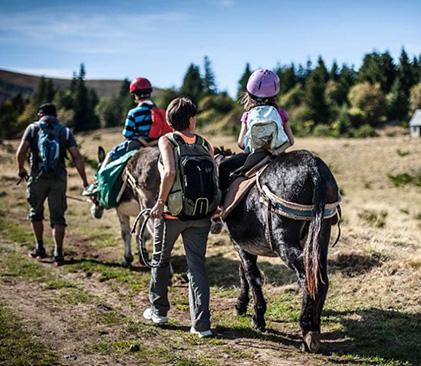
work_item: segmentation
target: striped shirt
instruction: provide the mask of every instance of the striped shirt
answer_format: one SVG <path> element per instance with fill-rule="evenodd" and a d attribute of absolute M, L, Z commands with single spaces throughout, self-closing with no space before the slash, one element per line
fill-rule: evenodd
<path fill-rule="evenodd" d="M 148 142 L 151 140 L 148 135 L 151 128 L 152 122 L 152 114 L 151 109 L 154 105 L 152 101 L 147 100 L 142 102 L 135 108 L 130 110 L 126 119 L 124 129 L 122 133 L 125 138 L 129 140 L 135 140 L 140 137 Z"/>

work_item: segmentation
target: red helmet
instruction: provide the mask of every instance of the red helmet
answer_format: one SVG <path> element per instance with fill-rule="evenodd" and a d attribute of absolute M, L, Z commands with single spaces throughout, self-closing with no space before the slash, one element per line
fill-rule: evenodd
<path fill-rule="evenodd" d="M 150 94 L 152 91 L 152 86 L 149 80 L 145 78 L 139 77 L 131 81 L 129 89 L 130 93 L 133 93 L 137 91 L 143 94 Z"/>

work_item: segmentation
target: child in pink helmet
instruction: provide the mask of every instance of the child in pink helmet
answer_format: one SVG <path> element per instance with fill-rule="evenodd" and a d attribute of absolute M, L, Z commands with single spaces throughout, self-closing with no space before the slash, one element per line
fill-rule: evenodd
<path fill-rule="evenodd" d="M 230 173 L 241 167 L 245 162 L 250 152 L 250 148 L 247 143 L 246 136 L 248 129 L 248 116 L 250 111 L 254 108 L 261 106 L 270 106 L 275 107 L 281 118 L 283 127 L 289 141 L 291 147 L 294 143 L 294 136 L 290 127 L 288 114 L 282 109 L 278 105 L 276 98 L 280 90 L 280 81 L 278 75 L 273 71 L 266 69 L 259 69 L 252 73 L 248 80 L 246 87 L 247 91 L 240 100 L 240 104 L 242 104 L 245 110 L 241 118 L 241 128 L 238 139 L 238 145 L 244 152 L 235 155 L 223 161 L 219 166 L 219 186 L 223 193 L 227 191 L 230 181 Z"/>

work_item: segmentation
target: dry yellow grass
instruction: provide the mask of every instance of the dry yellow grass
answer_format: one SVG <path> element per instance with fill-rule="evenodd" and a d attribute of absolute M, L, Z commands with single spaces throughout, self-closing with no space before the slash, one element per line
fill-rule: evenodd
<path fill-rule="evenodd" d="M 367 341 L 357 334 L 367 332 L 373 327 L 378 329 L 375 319 L 388 319 L 390 310 L 396 312 L 395 318 L 409 327 L 419 327 L 419 316 L 421 308 L 421 187 L 409 184 L 396 187 L 388 175 L 407 174 L 414 176 L 421 175 L 421 140 L 405 136 L 389 137 L 384 136 L 370 139 L 338 139 L 298 138 L 294 149 L 307 149 L 319 155 L 331 168 L 343 193 L 342 208 L 343 212 L 342 237 L 338 245 L 329 252 L 329 271 L 330 287 L 325 307 L 325 322 L 322 331 L 326 333 L 338 331 L 343 338 L 354 337 L 358 345 Z M 121 243 L 118 221 L 114 210 L 107 211 L 102 220 L 95 221 L 89 217 L 87 204 L 69 200 L 68 216 L 69 232 L 89 238 L 98 238 L 103 232 L 113 236 L 115 242 Z M 0 192 L 1 212 L 23 221 L 26 208 L 24 187 L 15 185 L 16 170 L 12 152 L 2 147 L 0 151 Z M 299 294 L 294 273 L 279 266 L 281 260 L 274 258 L 261 258 L 259 261 L 266 273 L 265 293 L 272 300 L 281 296 L 292 298 L 295 311 L 299 311 Z M 236 277 L 237 256 L 225 233 L 210 237 L 208 254 L 212 263 L 226 259 L 227 268 L 223 267 L 223 275 Z M 100 144 L 107 150 L 122 140 L 120 128 L 76 136 L 82 152 L 91 159 L 96 159 L 97 148 Z M 72 167 L 69 171 L 69 195 L 78 196 L 82 189 L 80 179 Z M 386 341 L 384 350 L 370 351 L 374 343 L 367 342 L 364 352 L 355 347 L 352 353 L 390 358 Z M 234 138 L 221 136 L 207 136 L 214 146 L 224 146 L 238 151 Z M 120 258 L 123 250 L 121 245 L 101 248 L 100 254 Z M 406 356 L 403 350 L 397 357 L 400 361 L 412 360 L 415 356 Z M 226 296 L 223 291 L 233 291 L 229 287 L 214 295 L 222 300 Z M 11 151 L 17 147 L 18 141 L 10 141 Z M 183 252 L 179 245 L 174 254 L 180 257 Z M 93 177 L 94 169 L 87 168 L 89 177 Z M 299 326 L 294 319 L 292 327 L 296 332 Z M 336 316 L 341 320 L 335 322 L 326 318 Z M 412 333 L 406 333 L 404 339 L 410 339 Z M 234 301 L 234 295 L 230 293 L 231 298 L 225 301 Z M 344 352 L 339 346 L 337 352 Z M 330 362 L 327 356 L 323 362 Z M 334 228 L 332 237 L 337 234 Z"/>

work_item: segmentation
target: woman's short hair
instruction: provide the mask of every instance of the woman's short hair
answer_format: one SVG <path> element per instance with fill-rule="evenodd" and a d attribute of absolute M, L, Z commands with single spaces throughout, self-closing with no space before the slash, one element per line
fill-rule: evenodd
<path fill-rule="evenodd" d="M 197 108 L 190 98 L 186 97 L 178 97 L 170 102 L 167 108 L 166 113 L 167 122 L 174 130 L 179 131 L 187 130 L 190 126 L 190 118 L 196 116 L 197 112 Z"/>

